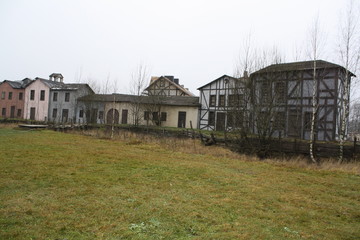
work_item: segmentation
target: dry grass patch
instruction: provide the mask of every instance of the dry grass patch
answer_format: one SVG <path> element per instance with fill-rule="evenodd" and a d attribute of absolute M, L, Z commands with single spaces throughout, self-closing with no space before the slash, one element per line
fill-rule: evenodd
<path fill-rule="evenodd" d="M 359 212 L 359 175 L 332 171 L 321 171 L 258 161 L 247 161 L 243 155 L 238 158 L 224 157 L 227 152 L 213 152 L 211 155 L 201 151 L 201 147 L 196 145 L 197 154 L 179 152 L 180 147 L 186 148 L 186 143 L 178 148 L 170 149 L 161 147 L 164 143 L 146 143 L 147 139 L 134 140 L 128 136 L 126 141 L 112 141 L 84 136 L 47 131 L 17 131 L 10 129 L 0 129 L 0 212 L 0 239 L 300 239 L 355 239 L 360 235 Z"/>

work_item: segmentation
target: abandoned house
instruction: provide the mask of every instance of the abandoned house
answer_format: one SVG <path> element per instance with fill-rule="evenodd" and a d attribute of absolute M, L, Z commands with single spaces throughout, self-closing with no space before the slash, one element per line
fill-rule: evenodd
<path fill-rule="evenodd" d="M 170 127 L 192 127 L 190 126 L 196 127 L 198 113 L 199 101 L 198 97 L 172 96 L 141 96 L 121 94 L 95 94 L 79 98 L 79 105 L 77 111 L 77 122 L 82 123 L 130 124 L 137 125 L 156 125 Z"/>
<path fill-rule="evenodd" d="M 199 128 L 211 130 L 231 130 L 235 128 L 246 128 L 255 133 L 268 131 L 271 136 L 309 139 L 312 114 L 312 91 L 314 82 L 313 77 L 313 61 L 297 62 L 271 65 L 252 73 L 248 79 L 246 75 L 240 79 L 233 78 L 225 75 L 199 88 L 201 108 L 199 112 Z M 321 60 L 317 60 L 316 64 L 317 104 L 317 109 L 315 129 L 316 140 L 332 141 L 337 139 L 340 124 L 341 104 L 344 99 L 342 89 L 345 78 L 346 69 L 342 66 Z M 348 71 L 349 79 L 355 75 Z"/>
<path fill-rule="evenodd" d="M 24 98 L 25 88 L 32 80 L 28 78 L 26 78 L 20 81 L 13 81 L 5 80 L 0 83 L 0 100 L 1 118 L 17 118 L 21 119 L 24 118 L 24 108 L 25 102 Z"/>

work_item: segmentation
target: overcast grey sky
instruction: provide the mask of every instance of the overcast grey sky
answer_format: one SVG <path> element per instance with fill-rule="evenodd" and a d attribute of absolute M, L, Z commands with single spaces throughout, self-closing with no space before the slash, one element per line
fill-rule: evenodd
<path fill-rule="evenodd" d="M 295 46 L 306 48 L 307 31 L 317 14 L 327 40 L 322 59 L 335 61 L 334 52 L 340 11 L 346 8 L 347 0 L 225 0 L 218 1 L 206 0 L 133 0 L 129 1 L 113 0 L 0 0 L 0 80 L 20 80 L 26 77 L 47 77 L 54 72 L 63 73 L 65 82 L 74 82 L 80 72 L 83 81 L 90 79 L 103 83 L 110 74 L 110 82 L 117 80 L 118 92 L 127 94 L 132 73 L 138 64 L 142 62 L 149 68 L 152 76 L 173 75 L 198 96 L 197 88 L 225 74 L 231 75 L 244 39 L 251 33 L 254 44 L 259 47 L 268 47 L 277 46 L 283 53 L 288 61 L 292 61 Z"/>

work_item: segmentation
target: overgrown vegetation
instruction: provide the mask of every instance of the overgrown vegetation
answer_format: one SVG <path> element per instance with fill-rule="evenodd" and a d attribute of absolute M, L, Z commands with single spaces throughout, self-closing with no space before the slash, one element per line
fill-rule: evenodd
<path fill-rule="evenodd" d="M 203 147 L 193 140 L 173 140 L 138 138 L 130 133 L 120 134 L 112 140 L 50 131 L 28 131 L 0 128 L 0 239 L 300 239 L 357 239 L 360 235 L 359 174 L 353 169 L 347 172 L 303 168 L 274 160 L 268 162 L 252 161 L 257 159 L 237 155 L 221 148 Z"/>

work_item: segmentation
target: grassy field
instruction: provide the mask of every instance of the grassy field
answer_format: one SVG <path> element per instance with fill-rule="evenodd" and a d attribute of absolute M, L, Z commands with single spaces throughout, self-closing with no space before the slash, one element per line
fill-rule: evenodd
<path fill-rule="evenodd" d="M 244 156 L 235 158 L 231 154 L 216 148 L 214 154 L 193 154 L 180 152 L 178 146 L 171 149 L 139 140 L 117 141 L 49 131 L 28 131 L 0 128 L 0 239 L 145 239 L 360 239 L 360 174 L 312 169 L 266 162 L 252 161 Z M 193 142 L 193 148 L 200 148 Z M 207 148 L 210 153 L 214 148 Z"/>

